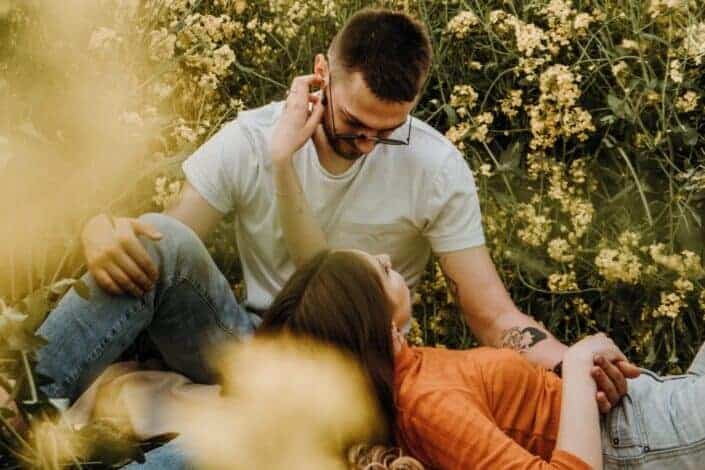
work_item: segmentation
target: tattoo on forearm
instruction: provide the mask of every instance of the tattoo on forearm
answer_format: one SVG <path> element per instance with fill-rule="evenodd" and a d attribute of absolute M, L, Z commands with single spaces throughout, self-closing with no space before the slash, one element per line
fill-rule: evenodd
<path fill-rule="evenodd" d="M 500 344 L 500 347 L 505 348 L 509 348 L 517 351 L 523 353 L 527 351 L 536 344 L 546 339 L 549 336 L 543 331 L 534 327 L 514 327 L 504 331 Z"/>

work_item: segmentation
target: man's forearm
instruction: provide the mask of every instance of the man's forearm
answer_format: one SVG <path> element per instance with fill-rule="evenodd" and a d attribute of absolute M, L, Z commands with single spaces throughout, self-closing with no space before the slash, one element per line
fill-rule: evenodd
<path fill-rule="evenodd" d="M 562 358 L 568 347 L 554 338 L 549 332 L 533 319 L 517 310 L 498 316 L 487 335 L 490 340 L 490 345 L 497 347 L 513 349 L 521 353 L 531 362 L 546 368 L 553 368 Z"/>
<path fill-rule="evenodd" d="M 467 323 L 475 336 L 483 345 L 510 348 L 522 353 L 532 362 L 547 368 L 552 368 L 561 361 L 566 348 L 537 322 L 523 313 L 517 308 L 503 284 L 496 271 L 487 251 L 483 246 L 442 255 L 439 260 L 449 288 L 456 304 L 463 313 Z"/>

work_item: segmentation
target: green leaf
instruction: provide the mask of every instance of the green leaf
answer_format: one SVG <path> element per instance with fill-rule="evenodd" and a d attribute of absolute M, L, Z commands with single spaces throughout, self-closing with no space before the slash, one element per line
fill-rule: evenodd
<path fill-rule="evenodd" d="M 77 294 L 85 300 L 90 300 L 90 290 L 86 284 L 81 280 L 79 279 L 74 283 L 73 287 Z"/>
<path fill-rule="evenodd" d="M 607 98 L 607 103 L 609 107 L 616 116 L 621 119 L 627 119 L 628 116 L 631 116 L 631 111 L 629 107 L 626 102 L 620 99 L 616 96 L 610 93 Z"/>
<path fill-rule="evenodd" d="M 501 152 L 499 159 L 500 164 L 496 171 L 501 172 L 518 169 L 523 146 L 521 141 L 516 141 L 508 147 Z"/>
<path fill-rule="evenodd" d="M 458 120 L 457 115 L 455 111 L 449 104 L 444 104 L 443 109 L 446 114 L 448 118 L 449 127 L 450 126 L 454 126 L 457 122 Z"/>
<path fill-rule="evenodd" d="M 693 128 L 689 126 L 682 125 L 680 130 L 683 136 L 683 140 L 685 144 L 692 147 L 696 145 L 699 139 L 699 135 L 697 131 Z"/>

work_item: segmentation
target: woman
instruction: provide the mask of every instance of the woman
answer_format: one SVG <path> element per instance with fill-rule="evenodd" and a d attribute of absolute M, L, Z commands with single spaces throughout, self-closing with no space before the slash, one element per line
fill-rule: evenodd
<path fill-rule="evenodd" d="M 564 358 L 563 379 L 529 363 L 515 351 L 486 348 L 463 351 L 407 347 L 394 324 L 405 321 L 410 311 L 408 291 L 400 275 L 390 267 L 388 258 L 351 250 L 321 252 L 292 276 L 266 315 L 260 332 L 288 331 L 331 343 L 352 353 L 369 373 L 379 401 L 401 447 L 432 468 L 473 468 L 477 469 L 534 468 L 612 468 L 700 468 L 701 453 L 705 455 L 705 415 L 696 400 L 705 398 L 705 354 L 702 348 L 686 376 L 662 378 L 648 371 L 629 383 L 629 392 L 622 403 L 601 420 L 594 398 L 596 387 L 589 373 L 595 353 L 611 361 L 625 358 L 608 337 L 601 334 L 584 339 L 570 348 Z"/>
<path fill-rule="evenodd" d="M 629 394 L 605 417 L 600 417 L 595 399 L 596 386 L 590 375 L 596 356 L 628 370 L 627 359 L 604 333 L 588 337 L 569 348 L 563 360 L 563 378 L 532 365 L 515 351 L 483 348 L 466 351 L 407 347 L 396 326 L 407 322 L 411 311 L 410 295 L 402 276 L 391 268 L 389 257 L 352 250 L 330 251 L 306 201 L 292 163 L 293 151 L 272 149 L 273 184 L 285 242 L 299 268 L 285 286 L 266 315 L 260 332 L 286 331 L 319 339 L 349 351 L 359 360 L 372 381 L 380 405 L 400 445 L 429 466 L 440 468 L 534 469 L 627 468 L 702 468 L 701 460 L 705 457 L 705 413 L 697 402 L 705 398 L 705 351 L 702 347 L 686 375 L 662 378 L 648 371 L 629 382 Z M 291 134 L 294 124 L 280 121 L 274 133 Z M 310 95 L 314 114 L 321 109 L 317 95 Z"/>

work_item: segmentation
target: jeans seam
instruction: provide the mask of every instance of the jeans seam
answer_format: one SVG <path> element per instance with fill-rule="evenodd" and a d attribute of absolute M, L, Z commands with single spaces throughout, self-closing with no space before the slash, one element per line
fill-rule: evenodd
<path fill-rule="evenodd" d="M 99 356 L 109 342 L 114 338 L 118 331 L 131 315 L 134 312 L 143 305 L 138 305 L 140 306 L 129 309 L 115 322 L 106 335 L 102 338 L 97 346 L 86 356 L 84 360 L 79 363 L 67 377 L 63 381 L 63 383 L 67 388 L 74 385 L 82 371 Z"/>
<path fill-rule="evenodd" d="M 696 450 L 702 449 L 705 450 L 705 438 L 693 443 L 680 446 L 675 446 L 671 448 L 649 452 L 638 458 L 648 461 L 660 460 Z"/>
<path fill-rule="evenodd" d="M 182 276 L 177 278 L 176 286 L 183 281 L 191 285 L 195 291 L 208 307 L 211 315 L 217 326 L 231 335 L 236 336 L 237 332 L 225 324 L 220 318 L 217 313 L 217 308 L 210 297 L 208 295 L 206 290 L 197 282 L 185 276 Z"/>

